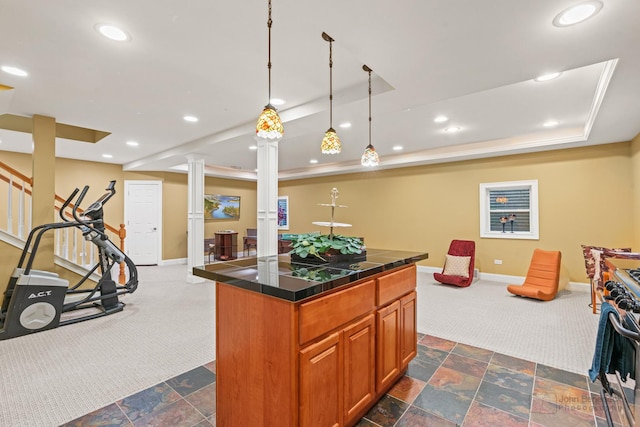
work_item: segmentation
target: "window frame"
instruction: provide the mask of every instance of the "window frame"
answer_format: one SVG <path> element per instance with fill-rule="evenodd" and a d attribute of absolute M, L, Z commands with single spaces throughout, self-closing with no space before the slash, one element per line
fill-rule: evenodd
<path fill-rule="evenodd" d="M 512 239 L 535 240 L 539 240 L 539 216 L 538 193 L 538 180 L 523 180 L 521 181 L 493 182 L 494 183 L 481 183 L 479 187 L 480 209 L 480 238 Z M 491 191 L 504 190 L 511 190 L 514 189 L 529 189 L 530 193 L 530 203 L 529 207 L 530 221 L 530 229 L 528 232 L 518 231 L 511 233 L 503 233 L 500 231 L 492 231 L 490 227 L 490 205 L 489 196 Z"/>

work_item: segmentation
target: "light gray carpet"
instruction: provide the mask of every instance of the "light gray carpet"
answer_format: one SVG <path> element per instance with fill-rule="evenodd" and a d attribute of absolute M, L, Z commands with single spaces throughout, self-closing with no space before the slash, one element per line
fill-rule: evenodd
<path fill-rule="evenodd" d="M 110 316 L 31 335 L 0 342 L 0 426 L 36 426 L 51 427 L 66 422 L 215 359 L 215 286 L 213 282 L 186 284 L 186 265 L 169 266 L 140 268 L 141 283 L 137 292 L 124 298 L 127 305 L 123 312 Z M 467 289 L 436 285 L 430 274 L 420 272 L 418 278 L 418 331 L 584 374 L 589 366 L 595 338 L 598 317 L 590 313 L 589 294 L 564 292 L 555 301 L 543 303 L 509 296 L 504 284 L 480 280 Z"/>
<path fill-rule="evenodd" d="M 418 331 L 443 338 L 491 350 L 573 372 L 585 375 L 590 367 L 595 345 L 599 316 L 591 313 L 589 293 L 564 290 L 554 300 L 545 302 L 514 296 L 507 292 L 505 283 L 477 280 L 470 287 L 464 288 L 438 284 L 430 273 L 418 272 Z"/>
<path fill-rule="evenodd" d="M 186 283 L 186 265 L 139 268 L 140 284 L 137 291 L 123 299 L 127 305 L 123 312 L 101 318 L 0 342 L 0 426 L 56 426 L 215 359 L 215 285 L 212 281 L 196 284 Z"/>

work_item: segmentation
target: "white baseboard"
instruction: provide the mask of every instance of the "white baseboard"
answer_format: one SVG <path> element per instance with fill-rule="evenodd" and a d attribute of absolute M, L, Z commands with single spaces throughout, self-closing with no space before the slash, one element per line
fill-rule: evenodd
<path fill-rule="evenodd" d="M 161 260 L 158 265 L 160 266 L 171 265 L 187 264 L 188 259 L 186 258 L 179 258 L 177 259 Z"/>
<path fill-rule="evenodd" d="M 521 284 L 525 278 L 524 276 L 518 276 L 506 275 L 491 273 L 483 273 L 476 270 L 477 272 L 474 277 L 485 280 L 508 284 Z M 564 289 L 577 292 L 590 292 L 590 283 L 572 282 L 568 282 L 564 288 Z M 436 267 L 417 265 L 417 271 L 424 273 L 431 274 L 442 271 L 442 267 Z"/>
<path fill-rule="evenodd" d="M 584 292 L 586 293 L 591 292 L 591 287 L 589 283 L 575 282 L 569 282 L 566 287 L 565 289 L 568 290 L 578 292 Z"/>

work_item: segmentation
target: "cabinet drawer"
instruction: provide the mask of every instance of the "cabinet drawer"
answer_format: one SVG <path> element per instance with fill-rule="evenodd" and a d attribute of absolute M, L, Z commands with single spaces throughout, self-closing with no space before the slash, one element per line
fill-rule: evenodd
<path fill-rule="evenodd" d="M 305 303 L 301 304 L 299 311 L 299 333 L 301 345 L 310 341 L 362 315 L 372 311 L 375 307 L 375 282 L 371 280 L 342 291 Z"/>
<path fill-rule="evenodd" d="M 416 265 L 411 265 L 411 266 L 389 274 L 377 279 L 377 305 L 380 307 L 416 289 Z"/>

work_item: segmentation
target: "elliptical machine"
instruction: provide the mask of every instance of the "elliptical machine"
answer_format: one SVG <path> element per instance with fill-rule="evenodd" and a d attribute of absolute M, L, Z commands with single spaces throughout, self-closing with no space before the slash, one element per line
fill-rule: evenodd
<path fill-rule="evenodd" d="M 60 216 L 63 222 L 46 224 L 33 228 L 29 234 L 17 266 L 9 280 L 0 311 L 0 340 L 16 337 L 61 326 L 112 314 L 123 310 L 125 304 L 118 299 L 120 295 L 132 293 L 137 289 L 138 281 L 137 270 L 133 261 L 111 242 L 105 232 L 103 206 L 115 193 L 115 181 L 111 181 L 104 194 L 79 215 L 78 210 L 90 186 L 85 186 L 74 204 L 71 203 L 80 189 L 76 188 L 60 208 Z M 47 231 L 72 227 L 80 228 L 85 239 L 98 246 L 98 261 L 76 285 L 69 287 L 69 281 L 59 277 L 56 273 L 32 269 L 33 262 L 42 237 Z M 124 263 L 128 270 L 128 281 L 123 285 L 119 285 L 112 279 L 111 272 L 114 264 Z M 98 268 L 101 276 L 93 288 L 80 288 Z M 72 205 L 72 218 L 65 216 L 65 210 Z"/>

